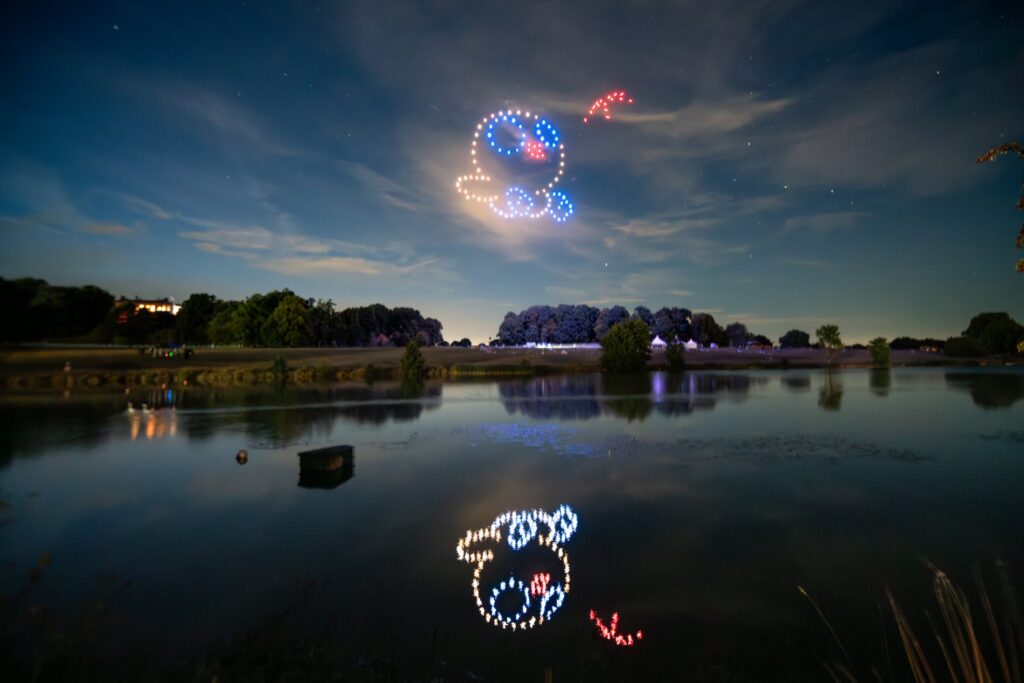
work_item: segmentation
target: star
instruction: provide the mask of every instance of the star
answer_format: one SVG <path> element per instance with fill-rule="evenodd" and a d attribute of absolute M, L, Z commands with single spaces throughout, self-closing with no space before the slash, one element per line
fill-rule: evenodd
<path fill-rule="evenodd" d="M 117 24 L 113 24 L 112 28 L 116 31 L 119 31 L 119 25 Z"/>

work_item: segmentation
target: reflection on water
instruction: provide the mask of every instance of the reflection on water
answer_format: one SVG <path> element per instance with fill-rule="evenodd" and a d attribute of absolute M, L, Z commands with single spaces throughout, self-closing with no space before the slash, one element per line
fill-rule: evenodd
<path fill-rule="evenodd" d="M 892 372 L 890 368 L 875 368 L 870 371 L 869 384 L 871 392 L 878 396 L 888 396 L 892 386 Z"/>
<path fill-rule="evenodd" d="M 837 371 L 828 371 L 824 376 L 824 380 L 819 390 L 818 404 L 823 410 L 831 412 L 836 412 L 840 410 L 843 396 L 843 384 Z"/>
<path fill-rule="evenodd" d="M 355 680 L 543 680 L 547 668 L 555 680 L 674 680 L 821 680 L 821 661 L 833 657 L 834 640 L 795 588 L 807 586 L 864 672 L 888 662 L 881 642 L 898 642 L 898 634 L 882 628 L 875 608 L 889 585 L 909 615 L 932 605 L 923 556 L 969 584 L 972 566 L 1000 558 L 1024 588 L 1024 457 L 1024 369 L 896 368 L 890 371 L 689 372 L 624 378 L 588 374 L 495 382 L 426 383 L 419 397 L 409 398 L 398 383 L 308 388 L 205 390 L 0 397 L 0 588 L 12 653 L 37 653 L 43 617 L 62 652 L 80 654 L 61 640 L 96 594 L 96 578 L 117 576 L 118 596 L 102 600 L 112 618 L 90 631 L 81 661 L 98 661 L 111 678 L 144 679 L 170 661 L 235 681 L 241 663 L 265 674 L 268 661 L 294 663 L 279 678 L 303 679 L 330 650 L 335 676 Z M 359 453 L 359 478 L 351 461 L 326 461 L 324 471 L 296 466 L 299 451 L 350 443 Z M 558 556 L 548 521 L 567 500 L 581 522 Z M 453 545 L 467 528 L 463 550 L 469 564 L 453 561 Z M 516 510 L 495 527 L 485 526 L 500 510 Z M 229 642 L 214 666 L 204 657 Z M 316 643 L 282 654 L 282 643 Z"/>
<path fill-rule="evenodd" d="M 947 384 L 954 389 L 968 391 L 975 405 L 987 409 L 997 409 L 1008 408 L 1024 398 L 1024 374 L 1017 372 L 948 371 L 945 376 Z"/>
<path fill-rule="evenodd" d="M 666 416 L 684 415 L 699 409 L 711 409 L 717 399 L 743 400 L 754 386 L 763 386 L 769 381 L 769 377 L 741 374 L 685 373 L 676 374 L 659 372 L 639 375 L 571 375 L 499 382 L 498 387 L 509 415 L 520 413 L 535 419 L 587 420 L 605 415 L 641 422 L 654 412 Z"/>

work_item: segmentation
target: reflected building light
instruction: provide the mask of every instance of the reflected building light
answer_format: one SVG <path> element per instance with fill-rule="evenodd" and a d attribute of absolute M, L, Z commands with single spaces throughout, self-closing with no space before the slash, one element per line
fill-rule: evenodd
<path fill-rule="evenodd" d="M 590 620 L 594 622 L 598 630 L 599 635 L 603 638 L 610 641 L 619 646 L 631 647 L 641 640 L 644 636 L 642 631 L 638 630 L 633 634 L 622 634 L 618 633 L 619 614 L 616 612 L 612 614 L 610 625 L 606 625 L 601 618 L 597 616 L 594 610 L 590 610 L 589 615 Z"/>
<path fill-rule="evenodd" d="M 562 547 L 578 529 L 578 516 L 570 506 L 562 504 L 552 513 L 537 509 L 505 512 L 495 518 L 489 527 L 468 531 L 458 541 L 456 547 L 457 558 L 474 566 L 470 585 L 475 604 L 484 621 L 504 630 L 521 631 L 543 625 L 561 608 L 571 588 L 571 573 L 568 554 Z M 481 576 L 487 564 L 496 558 L 492 548 L 477 548 L 478 544 L 489 542 L 500 548 L 503 537 L 511 552 L 517 552 L 535 541 L 538 546 L 549 550 L 561 561 L 563 569 L 562 580 L 553 584 L 550 573 L 535 573 L 528 585 L 514 574 L 490 587 L 486 603 L 481 596 Z M 510 610 L 502 608 L 499 604 L 501 597 L 507 593 L 522 597 L 521 602 Z M 546 527 L 547 535 L 539 532 L 542 524 Z"/>

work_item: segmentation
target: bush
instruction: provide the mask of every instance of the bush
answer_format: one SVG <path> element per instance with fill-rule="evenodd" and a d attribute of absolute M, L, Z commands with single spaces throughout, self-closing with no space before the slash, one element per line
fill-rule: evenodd
<path fill-rule="evenodd" d="M 280 355 L 274 357 L 271 366 L 271 373 L 277 378 L 284 378 L 287 374 L 287 363 L 284 357 Z"/>
<path fill-rule="evenodd" d="M 891 353 L 890 348 L 887 343 L 887 338 L 879 337 L 870 341 L 868 347 L 869 353 L 873 363 L 877 367 L 888 367 L 890 364 L 890 359 Z"/>
<path fill-rule="evenodd" d="M 681 343 L 671 343 L 666 348 L 666 357 L 670 371 L 683 371 L 686 365 L 685 356 L 685 345 Z"/>
<path fill-rule="evenodd" d="M 957 357 L 977 357 L 986 355 L 986 350 L 977 339 L 970 337 L 954 337 L 948 339 L 945 346 L 944 351 L 946 355 Z"/>
<path fill-rule="evenodd" d="M 651 338 L 649 328 L 639 319 L 631 319 L 613 326 L 601 341 L 602 351 L 600 362 L 603 369 L 613 372 L 630 372 L 644 370 L 650 354 L 649 346 Z"/>
<path fill-rule="evenodd" d="M 419 344 L 415 341 L 410 341 L 406 346 L 405 352 L 401 360 L 400 369 L 400 378 L 404 381 L 410 381 L 421 380 L 427 375 L 427 367 L 426 362 L 420 350 Z"/>

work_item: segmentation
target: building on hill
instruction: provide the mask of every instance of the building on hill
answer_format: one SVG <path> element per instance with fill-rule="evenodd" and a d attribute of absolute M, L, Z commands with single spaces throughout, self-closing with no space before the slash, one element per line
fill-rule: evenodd
<path fill-rule="evenodd" d="M 142 299 L 137 297 L 130 299 L 122 296 L 116 300 L 114 306 L 117 308 L 127 305 L 133 305 L 132 313 L 137 314 L 144 310 L 150 313 L 169 313 L 173 315 L 177 315 L 181 308 L 171 297 L 160 299 Z M 118 322 L 123 323 L 127 322 L 128 314 L 125 310 L 118 317 Z"/>

